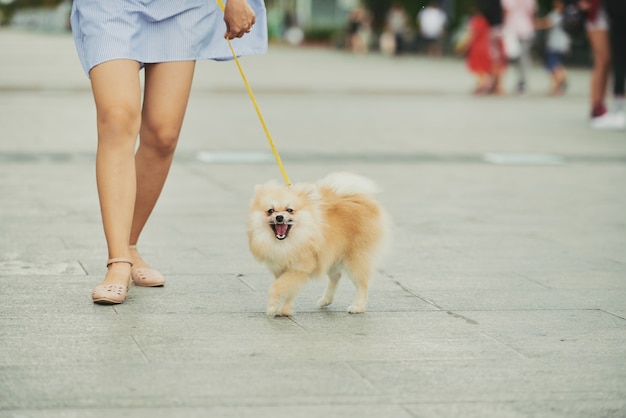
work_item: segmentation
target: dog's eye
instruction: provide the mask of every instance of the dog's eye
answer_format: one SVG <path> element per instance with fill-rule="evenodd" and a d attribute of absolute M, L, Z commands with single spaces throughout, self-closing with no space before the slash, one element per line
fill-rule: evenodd
<path fill-rule="evenodd" d="M 285 210 L 289 213 L 293 213 L 293 209 L 289 208 L 288 208 Z"/>
<path fill-rule="evenodd" d="M 274 209 L 269 209 L 267 212 L 268 215 L 270 215 L 274 213 L 275 212 Z"/>

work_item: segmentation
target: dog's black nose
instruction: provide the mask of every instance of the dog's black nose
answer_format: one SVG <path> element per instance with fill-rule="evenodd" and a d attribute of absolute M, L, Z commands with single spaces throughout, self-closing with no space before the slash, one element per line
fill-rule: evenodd
<path fill-rule="evenodd" d="M 284 220 L 284 216 L 282 215 L 277 215 L 275 219 L 276 219 L 276 222 L 283 222 Z"/>

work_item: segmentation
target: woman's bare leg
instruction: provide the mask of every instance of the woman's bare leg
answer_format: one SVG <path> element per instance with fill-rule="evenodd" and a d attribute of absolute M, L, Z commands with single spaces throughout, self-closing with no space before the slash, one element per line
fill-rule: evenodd
<path fill-rule="evenodd" d="M 116 60 L 103 63 L 93 68 L 90 73 L 92 89 L 96 105 L 97 115 L 98 144 L 96 159 L 96 177 L 103 224 L 109 258 L 130 257 L 128 245 L 132 223 L 136 189 L 134 152 L 140 125 L 141 113 L 141 93 L 139 77 L 139 63 L 129 60 Z M 128 284 L 130 266 L 126 263 L 116 263 L 111 265 L 102 284 Z"/>
<path fill-rule="evenodd" d="M 145 80 L 144 97 L 140 135 L 140 141 L 135 158 L 137 191 L 129 243 L 135 245 L 160 195 L 170 169 L 183 121 L 190 93 L 195 65 L 193 61 L 149 64 L 145 66 Z M 131 253 L 135 267 L 148 267 L 133 247 Z"/>
<path fill-rule="evenodd" d="M 588 37 L 592 47 L 593 59 L 593 66 L 591 78 L 590 96 L 592 108 L 605 104 L 610 68 L 610 47 L 608 34 L 607 30 L 595 30 L 588 30 Z"/>

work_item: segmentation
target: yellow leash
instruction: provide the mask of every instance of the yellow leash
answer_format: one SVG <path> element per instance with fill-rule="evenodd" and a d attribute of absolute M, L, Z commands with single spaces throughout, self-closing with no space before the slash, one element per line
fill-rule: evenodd
<path fill-rule="evenodd" d="M 226 38 L 227 42 L 240 73 L 249 95 L 251 99 L 266 135 L 271 148 L 282 175 L 287 186 L 291 186 L 290 180 L 286 172 L 280 157 L 264 119 L 244 72 L 242 67 L 229 39 Z M 223 13 L 226 7 L 225 6 L 222 0 L 216 0 Z"/>

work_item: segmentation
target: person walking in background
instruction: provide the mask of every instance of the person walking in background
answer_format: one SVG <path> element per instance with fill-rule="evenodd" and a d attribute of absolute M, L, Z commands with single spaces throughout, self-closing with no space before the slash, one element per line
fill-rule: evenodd
<path fill-rule="evenodd" d="M 502 34 L 503 14 L 502 6 L 500 0 L 477 0 L 477 8 L 487 21 L 489 25 L 489 35 L 490 43 L 489 52 L 492 64 L 491 66 L 492 72 L 492 86 L 490 90 L 490 94 L 501 95 L 503 92 L 502 82 L 507 65 L 507 60 L 503 48 Z"/>
<path fill-rule="evenodd" d="M 426 7 L 421 10 L 416 17 L 422 40 L 426 46 L 426 52 L 428 56 L 439 56 L 442 54 L 441 49 L 441 41 L 444 34 L 447 21 L 447 16 L 436 1 L 431 0 Z"/>
<path fill-rule="evenodd" d="M 515 64 L 517 68 L 518 74 L 517 92 L 521 94 L 526 93 L 528 86 L 528 74 L 532 63 L 531 56 L 531 50 L 535 33 L 534 26 L 535 17 L 537 10 L 537 5 L 536 0 L 501 0 L 504 16 L 504 30 L 509 31 L 517 37 L 519 41 L 521 49 L 520 55 Z"/>
<path fill-rule="evenodd" d="M 581 8 L 585 10 L 587 18 L 586 25 L 586 30 L 592 51 L 593 61 L 593 66 L 591 74 L 590 87 L 591 115 L 591 126 L 603 123 L 603 116 L 607 113 L 606 98 L 608 84 L 610 71 L 610 48 L 608 31 L 609 25 L 607 17 L 604 10 L 601 6 L 601 0 L 581 0 L 579 3 Z"/>
<path fill-rule="evenodd" d="M 474 8 L 472 15 L 467 24 L 467 32 L 464 37 L 456 47 L 457 52 L 465 54 L 467 67 L 472 74 L 476 77 L 476 86 L 473 93 L 477 95 L 482 95 L 489 94 L 493 88 L 493 63 L 490 51 L 490 28 L 488 22 L 478 8 Z"/>
<path fill-rule="evenodd" d="M 616 129 L 621 130 L 626 129 L 626 116 L 624 107 L 625 95 L 626 67 L 626 0 L 604 0 L 604 7 L 608 18 L 611 68 L 613 73 L 613 89 L 612 87 L 613 98 L 612 109 L 595 118 L 592 123 L 592 127 L 599 129 Z"/>
<path fill-rule="evenodd" d="M 246 55 L 265 52 L 267 48 L 267 30 L 263 0 L 228 0 L 223 16 L 216 2 L 141 2 L 133 0 L 108 1 L 94 0 L 73 0 L 71 24 L 79 59 L 90 80 L 96 108 L 98 140 L 96 159 L 96 176 L 102 219 L 108 252 L 107 272 L 103 281 L 92 292 L 93 302 L 103 304 L 123 303 L 132 282 L 139 286 L 162 286 L 166 279 L 142 259 L 136 247 L 140 235 L 158 199 L 170 169 L 189 97 L 196 60 L 233 58 L 224 37 L 234 39 L 233 46 L 238 54 Z M 145 73 L 142 93 L 139 72 L 142 67 Z M 235 39 L 248 34 L 244 40 Z"/>
<path fill-rule="evenodd" d="M 371 14 L 368 10 L 361 6 L 353 8 L 349 16 L 347 28 L 347 46 L 351 52 L 363 54 L 369 52 L 372 36 L 372 19 Z"/>
<path fill-rule="evenodd" d="M 392 35 L 394 41 L 393 52 L 396 54 L 401 54 L 406 48 L 406 41 L 405 41 L 409 27 L 408 26 L 408 19 L 405 7 L 400 3 L 394 3 L 388 12 L 386 18 L 386 31 Z"/>
<path fill-rule="evenodd" d="M 567 83 L 567 73 L 563 64 L 563 57 L 570 49 L 571 41 L 570 37 L 564 29 L 562 25 L 565 4 L 563 0 L 554 0 L 552 10 L 547 16 L 536 21 L 536 28 L 542 30 L 547 30 L 545 50 L 545 64 L 551 76 L 551 89 L 550 91 L 552 95 L 560 95 L 564 93 Z"/>

